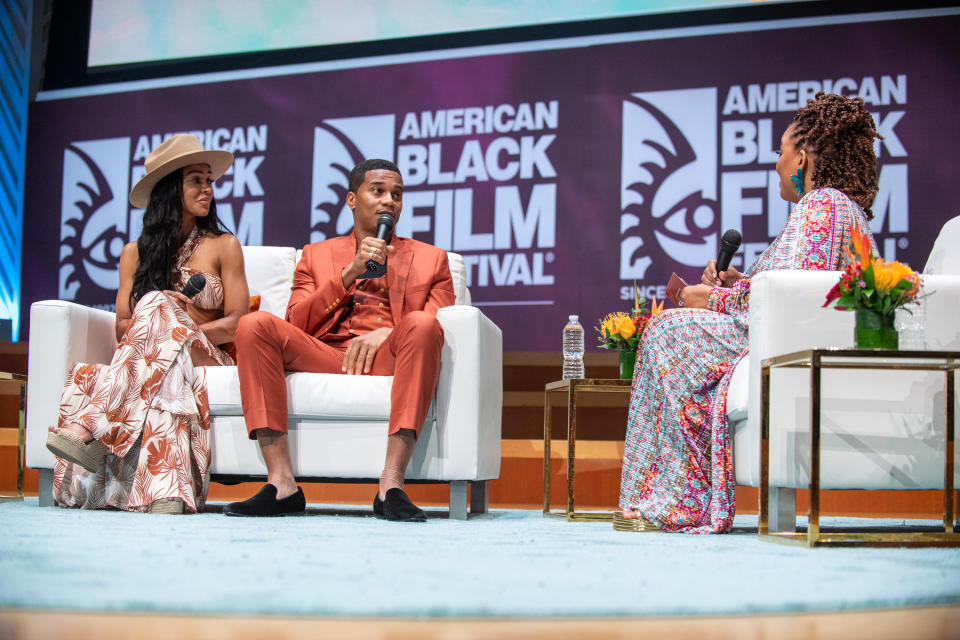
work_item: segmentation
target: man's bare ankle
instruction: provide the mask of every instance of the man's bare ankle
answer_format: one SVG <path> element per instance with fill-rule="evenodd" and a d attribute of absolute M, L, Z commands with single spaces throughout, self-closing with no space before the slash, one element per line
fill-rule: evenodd
<path fill-rule="evenodd" d="M 390 489 L 395 488 L 404 489 L 404 475 L 402 471 L 391 469 L 384 469 L 381 474 L 379 481 L 379 496 L 381 500 L 385 499 L 386 494 Z"/>
<path fill-rule="evenodd" d="M 287 481 L 269 480 L 268 483 L 273 485 L 277 490 L 277 500 L 282 500 L 296 493 L 298 490 L 295 480 L 291 479 Z"/>

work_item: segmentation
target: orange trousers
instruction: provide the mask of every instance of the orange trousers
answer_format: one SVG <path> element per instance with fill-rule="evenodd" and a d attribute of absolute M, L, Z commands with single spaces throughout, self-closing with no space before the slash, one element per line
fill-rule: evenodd
<path fill-rule="evenodd" d="M 287 397 L 284 373 L 288 371 L 340 374 L 346 343 L 327 344 L 269 312 L 258 311 L 241 317 L 236 332 L 235 339 L 242 405 L 248 433 L 252 439 L 254 430 L 264 428 L 287 433 Z M 384 343 L 379 347 L 372 364 L 371 375 L 394 375 L 388 433 L 392 434 L 401 429 L 414 429 L 418 437 L 437 385 L 443 339 L 443 331 L 434 315 L 421 311 L 407 313 Z"/>

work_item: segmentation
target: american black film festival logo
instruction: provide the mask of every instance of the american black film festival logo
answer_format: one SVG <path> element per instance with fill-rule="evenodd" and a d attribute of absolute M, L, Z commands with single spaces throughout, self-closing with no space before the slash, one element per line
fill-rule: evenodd
<path fill-rule="evenodd" d="M 727 228 L 742 230 L 745 243 L 731 264 L 740 269 L 750 266 L 785 225 L 792 206 L 780 199 L 779 176 L 774 169 L 782 131 L 774 126 L 774 114 L 784 127 L 792 113 L 820 90 L 863 98 L 885 140 L 874 143 L 879 161 L 879 191 L 874 202 L 871 226 L 885 259 L 895 259 L 897 250 L 909 246 L 908 168 L 906 147 L 895 129 L 906 114 L 907 75 L 882 75 L 817 81 L 795 81 L 631 93 L 622 100 L 621 204 L 619 273 L 622 300 L 633 298 L 632 281 L 637 280 L 643 296 L 664 298 L 666 280 L 672 270 L 697 271 L 716 256 L 719 235 Z"/>
<path fill-rule="evenodd" d="M 396 231 L 401 236 L 412 237 L 464 255 L 468 285 L 477 288 L 518 285 L 533 287 L 554 284 L 557 174 L 550 156 L 559 123 L 559 101 L 491 105 L 428 111 L 326 119 L 315 126 L 311 210 L 311 242 L 347 233 L 352 229 L 352 215 L 345 205 L 349 170 L 364 158 L 378 157 L 395 161 L 404 177 L 404 207 Z M 544 300 L 510 301 L 510 304 L 540 303 Z"/>
<path fill-rule="evenodd" d="M 58 284 L 59 299 L 104 303 L 109 302 L 109 291 L 117 290 L 119 258 L 123 247 L 130 237 L 127 199 L 130 182 L 130 138 L 113 138 L 72 143 L 64 149 Z"/>
<path fill-rule="evenodd" d="M 129 137 L 119 137 L 72 142 L 64 147 L 58 280 L 58 295 L 60 299 L 76 301 L 112 310 L 119 282 L 118 273 L 120 255 L 125 244 L 139 237 L 142 226 L 143 210 L 132 208 L 128 200 L 130 188 L 146 173 L 143 164 L 150 152 L 175 133 L 152 133 Z M 230 232 L 236 235 L 242 245 L 261 245 L 263 236 L 264 190 L 257 174 L 267 157 L 267 124 L 214 128 L 187 132 L 197 136 L 206 149 L 225 149 L 235 154 L 234 164 L 214 186 L 219 219 Z"/>

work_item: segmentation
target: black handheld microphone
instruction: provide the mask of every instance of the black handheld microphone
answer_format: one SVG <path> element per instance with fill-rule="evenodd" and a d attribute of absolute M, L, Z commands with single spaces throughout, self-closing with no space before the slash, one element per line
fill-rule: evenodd
<path fill-rule="evenodd" d="M 728 269 L 733 256 L 739 248 L 741 243 L 741 235 L 736 229 L 730 229 L 725 231 L 720 241 L 720 246 L 716 262 L 716 269 L 718 274 Z"/>
<path fill-rule="evenodd" d="M 192 298 L 205 288 L 206 279 L 203 275 L 198 273 L 191 276 L 181 292 L 186 298 Z"/>
<path fill-rule="evenodd" d="M 371 259 L 366 262 L 366 272 L 357 276 L 357 279 L 367 279 L 381 277 L 387 272 L 386 255 L 382 264 Z M 378 215 L 377 222 L 377 230 L 376 237 L 379 239 L 386 239 L 392 230 L 394 225 L 394 218 L 392 214 L 385 213 Z"/>

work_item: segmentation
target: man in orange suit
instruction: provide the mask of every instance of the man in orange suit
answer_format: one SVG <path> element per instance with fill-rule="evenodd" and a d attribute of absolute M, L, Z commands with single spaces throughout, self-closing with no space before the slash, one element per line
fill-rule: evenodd
<path fill-rule="evenodd" d="M 438 309 L 453 304 L 455 297 L 446 251 L 415 240 L 388 235 L 386 239 L 376 238 L 377 218 L 388 213 L 396 220 L 401 213 L 403 185 L 399 169 L 391 162 L 377 159 L 363 161 L 351 171 L 346 202 L 354 216 L 354 234 L 307 245 L 297 267 L 285 321 L 267 312 L 254 312 L 240 319 L 235 338 L 242 402 L 248 435 L 257 441 L 268 469 L 267 484 L 251 499 L 226 505 L 224 514 L 236 516 L 272 516 L 304 513 L 305 499 L 293 476 L 287 433 L 285 371 L 386 375 L 393 375 L 386 459 L 373 505 L 375 515 L 392 520 L 424 522 L 427 515 L 410 501 L 403 489 L 404 474 L 437 384 L 443 335 L 435 316 Z M 388 265 L 386 275 L 362 280 L 370 261 Z"/>

